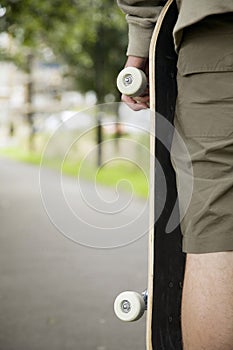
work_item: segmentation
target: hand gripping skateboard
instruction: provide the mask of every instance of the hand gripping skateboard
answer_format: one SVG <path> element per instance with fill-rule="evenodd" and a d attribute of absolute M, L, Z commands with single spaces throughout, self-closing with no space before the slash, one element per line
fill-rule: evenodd
<path fill-rule="evenodd" d="M 148 290 L 142 294 L 129 291 L 121 293 L 116 299 L 114 305 L 115 312 L 119 318 L 125 321 L 131 321 L 139 319 L 147 308 L 147 335 L 146 346 L 147 350 L 182 350 L 181 329 L 181 299 L 186 255 L 182 253 L 180 225 L 176 226 L 171 232 L 167 233 L 167 225 L 175 206 L 177 199 L 176 180 L 170 157 L 170 149 L 173 135 L 171 131 L 164 129 L 164 117 L 171 125 L 173 121 L 177 91 L 176 80 L 176 70 L 177 56 L 175 52 L 172 33 L 178 14 L 175 0 L 168 0 L 162 11 L 158 20 L 151 40 L 149 61 L 150 71 L 149 81 L 150 89 L 151 131 L 150 150 L 151 154 L 150 177 L 150 219 L 148 269 Z M 126 68 L 118 76 L 117 85 L 121 92 L 127 95 L 136 96 L 142 94 L 147 84 L 147 80 L 143 72 L 133 68 Z M 164 206 L 160 215 L 157 214 L 160 209 L 160 200 L 164 195 L 161 183 L 161 173 L 158 166 L 162 167 L 165 176 L 167 192 Z M 165 134 L 170 147 L 165 147 L 161 139 L 161 134 Z M 178 209 L 175 215 L 179 216 Z"/>

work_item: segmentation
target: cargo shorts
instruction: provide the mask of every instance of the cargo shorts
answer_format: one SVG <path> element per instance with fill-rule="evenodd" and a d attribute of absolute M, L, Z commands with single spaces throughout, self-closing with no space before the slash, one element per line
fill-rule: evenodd
<path fill-rule="evenodd" d="M 178 71 L 177 75 L 178 93 L 176 108 L 175 125 L 189 152 L 193 174 L 193 185 L 191 199 L 181 224 L 183 239 L 183 251 L 189 253 L 207 253 L 233 250 L 233 13 L 210 16 L 184 30 L 183 39 L 178 54 Z M 183 166 L 190 167 L 189 161 Z M 182 183 L 179 190 L 182 191 Z"/>

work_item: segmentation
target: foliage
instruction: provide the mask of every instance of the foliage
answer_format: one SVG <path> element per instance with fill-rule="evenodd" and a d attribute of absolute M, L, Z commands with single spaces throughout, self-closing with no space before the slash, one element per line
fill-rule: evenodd
<path fill-rule="evenodd" d="M 103 102 L 107 94 L 111 93 L 118 97 L 118 93 L 115 87 L 115 81 L 117 73 L 121 68 L 123 64 L 127 38 L 126 35 L 126 25 L 124 17 L 113 0 L 54 0 L 50 1 L 44 0 L 1 0 L 0 14 L 6 12 L 1 18 L 0 30 L 8 32 L 11 36 L 15 38 L 24 52 L 33 50 L 33 53 L 38 52 L 42 52 L 47 47 L 51 48 L 57 60 L 67 66 L 67 72 L 75 79 L 77 88 L 82 92 L 86 92 L 92 90 L 96 92 L 98 102 Z"/>

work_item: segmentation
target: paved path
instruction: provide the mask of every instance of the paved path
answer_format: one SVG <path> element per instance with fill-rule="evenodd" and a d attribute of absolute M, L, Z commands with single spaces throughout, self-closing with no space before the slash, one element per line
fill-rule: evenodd
<path fill-rule="evenodd" d="M 120 350 L 141 350 L 145 348 L 145 317 L 133 324 L 124 324 L 116 319 L 112 310 L 113 299 L 119 291 L 127 289 L 141 290 L 146 286 L 147 240 L 145 236 L 134 243 L 118 249 L 95 249 L 86 247 L 76 243 L 62 235 L 56 227 L 49 219 L 42 204 L 38 178 L 38 167 L 27 165 L 4 159 L 0 159 L 0 350 Z M 46 183 L 42 189 L 50 199 L 49 205 L 54 206 L 59 214 L 55 220 L 60 216 L 63 222 L 69 222 L 69 214 L 56 197 L 56 173 L 48 170 L 43 173 L 43 179 Z M 67 177 L 63 180 L 70 203 L 76 203 L 77 196 L 72 198 L 72 194 L 77 190 L 75 180 Z M 98 211 L 93 211 L 92 215 L 88 214 L 91 222 L 100 221 Z M 141 230 L 136 222 L 127 229 L 131 240 L 134 229 Z M 128 218 L 134 219 L 134 212 L 131 205 L 127 213 Z M 133 204 L 138 211 L 144 204 L 140 201 Z M 77 233 L 83 223 L 76 220 L 76 227 Z M 87 243 L 89 243 L 93 230 L 87 234 Z M 85 236 L 79 236 L 70 238 L 85 240 Z M 74 228 L 74 221 L 71 228 L 67 228 L 68 235 Z M 97 246 L 98 237 L 91 241 Z M 112 191 L 104 190 L 106 195 L 111 195 Z M 88 184 L 83 184 L 83 188 L 88 191 Z M 113 215 L 111 220 L 114 225 L 116 220 Z M 83 206 L 79 200 L 79 210 Z M 83 226 L 81 230 L 83 235 Z"/>

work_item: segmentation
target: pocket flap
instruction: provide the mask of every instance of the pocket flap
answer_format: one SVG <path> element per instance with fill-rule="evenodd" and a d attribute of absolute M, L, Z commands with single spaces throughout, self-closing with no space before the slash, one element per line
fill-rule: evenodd
<path fill-rule="evenodd" d="M 233 71 L 233 14 L 228 15 L 211 16 L 192 26 L 188 27 L 184 30 L 183 40 L 182 41 L 178 59 L 178 66 L 177 66 L 179 73 L 183 76 L 195 73 L 208 72 L 216 72 Z"/>
<path fill-rule="evenodd" d="M 233 71 L 233 54 L 232 47 L 228 49 L 232 52 L 226 53 L 226 50 L 222 52 L 222 51 L 218 50 L 215 54 L 210 54 L 207 47 L 205 51 L 204 50 L 200 52 L 194 48 L 191 50 L 181 50 L 178 59 L 177 67 L 180 75 L 184 76 L 196 73 L 212 72 L 216 72 Z M 207 45 L 208 47 L 208 42 Z"/>

